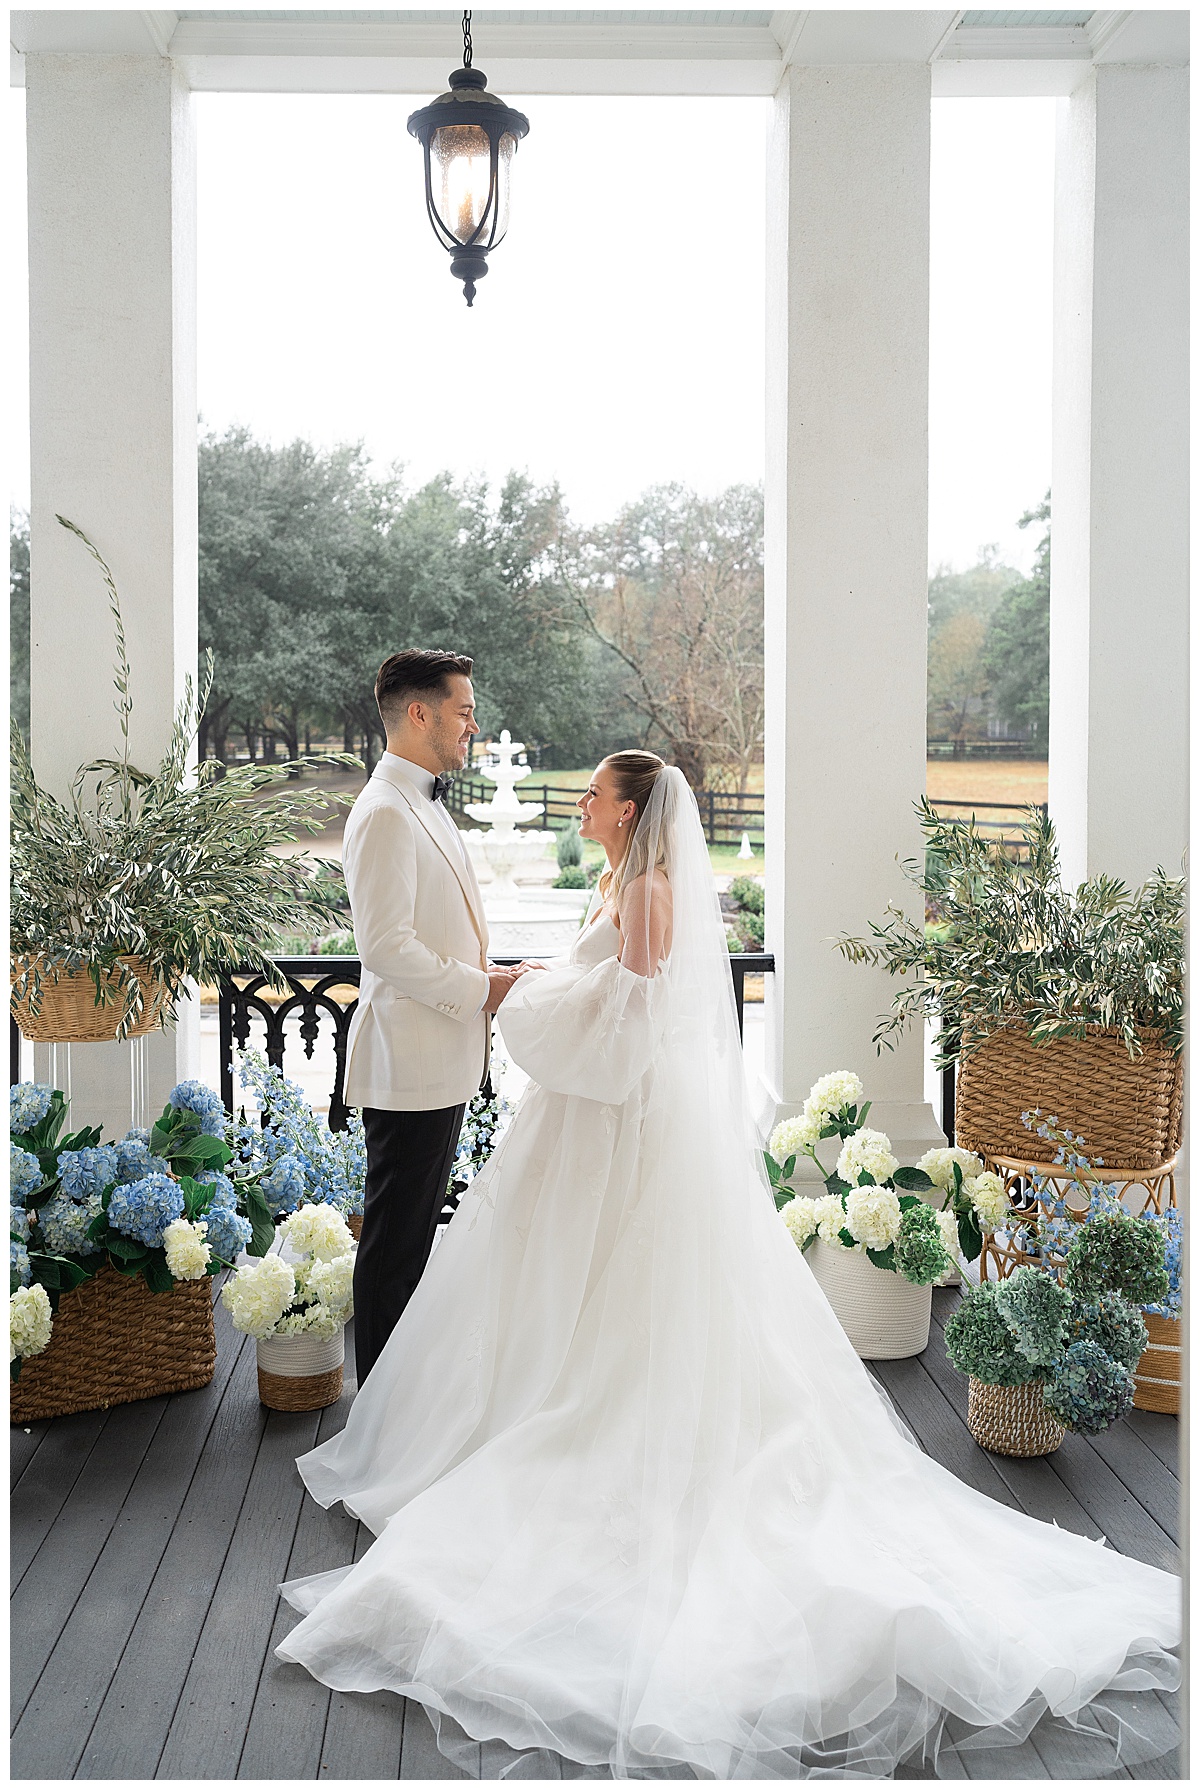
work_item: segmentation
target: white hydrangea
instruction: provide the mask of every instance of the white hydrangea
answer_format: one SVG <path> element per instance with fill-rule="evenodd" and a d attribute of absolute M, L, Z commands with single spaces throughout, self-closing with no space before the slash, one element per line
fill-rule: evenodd
<path fill-rule="evenodd" d="M 839 1233 L 845 1224 L 845 1213 L 841 1198 L 835 1194 L 825 1194 L 813 1202 L 816 1219 L 816 1228 L 819 1239 L 829 1244 L 844 1247 L 840 1240 Z"/>
<path fill-rule="evenodd" d="M 349 1315 L 353 1296 L 353 1277 L 355 1258 L 353 1253 L 347 1253 L 331 1260 L 313 1262 L 307 1277 L 308 1291 L 321 1303 L 332 1310 L 341 1312 L 344 1317 Z"/>
<path fill-rule="evenodd" d="M 784 1162 L 788 1157 L 816 1144 L 819 1139 L 822 1123 L 821 1117 L 808 1113 L 807 1106 L 803 1113 L 781 1121 L 772 1132 L 768 1144 L 769 1153 L 778 1162 Z"/>
<path fill-rule="evenodd" d="M 51 1338 L 53 1319 L 49 1300 L 45 1287 L 36 1283 L 19 1289 L 10 1298 L 10 1362 L 19 1357 L 23 1359 L 38 1355 L 45 1350 Z"/>
<path fill-rule="evenodd" d="M 915 1166 L 927 1174 L 937 1187 L 947 1192 L 954 1186 L 953 1165 L 957 1162 L 961 1170 L 964 1182 L 970 1177 L 978 1175 L 983 1166 L 981 1158 L 962 1147 L 933 1148 L 922 1156 Z"/>
<path fill-rule="evenodd" d="M 876 1186 L 853 1187 L 845 1199 L 846 1229 L 867 1248 L 883 1249 L 896 1240 L 900 1230 L 901 1210 L 898 1197 L 893 1190 Z"/>
<path fill-rule="evenodd" d="M 851 1071 L 842 1070 L 823 1075 L 813 1084 L 805 1104 L 805 1112 L 815 1117 L 819 1114 L 823 1120 L 835 1115 L 845 1107 L 857 1107 L 862 1103 L 864 1091 L 860 1078 Z"/>
<path fill-rule="evenodd" d="M 319 1340 L 330 1340 L 342 1326 L 347 1315 L 344 1308 L 333 1308 L 316 1301 L 299 1312 L 292 1313 L 280 1320 L 273 1333 L 277 1335 L 295 1336 L 299 1335 L 312 1336 Z"/>
<path fill-rule="evenodd" d="M 307 1203 L 284 1220 L 278 1228 L 295 1253 L 308 1255 L 323 1261 L 330 1261 L 354 1248 L 354 1239 L 340 1211 L 328 1204 Z"/>
<path fill-rule="evenodd" d="M 229 1311 L 234 1327 L 257 1338 L 264 1337 L 273 1332 L 295 1296 L 295 1277 L 291 1266 L 277 1254 L 271 1253 L 257 1261 L 240 1267 L 222 1290 L 222 1302 Z"/>
<path fill-rule="evenodd" d="M 837 1175 L 852 1186 L 857 1185 L 861 1173 L 865 1171 L 877 1185 L 886 1182 L 900 1165 L 891 1151 L 890 1141 L 884 1133 L 863 1127 L 845 1141 L 837 1163 Z"/>
<path fill-rule="evenodd" d="M 951 1265 L 932 1284 L 940 1286 L 949 1283 L 959 1271 L 959 1242 L 956 1216 L 952 1210 L 938 1210 L 936 1215 L 943 1243 L 951 1260 Z"/>
<path fill-rule="evenodd" d="M 1001 1178 L 992 1171 L 984 1170 L 964 1183 L 964 1190 L 975 1209 L 982 1229 L 992 1231 L 1004 1225 L 1010 1217 L 1010 1203 Z"/>
<path fill-rule="evenodd" d="M 168 1270 L 176 1280 L 198 1280 L 206 1275 L 211 1256 L 211 1249 L 206 1241 L 207 1223 L 201 1220 L 194 1223 L 182 1217 L 173 1221 L 165 1227 L 162 1234 Z"/>
<path fill-rule="evenodd" d="M 817 1230 L 818 1218 L 817 1209 L 818 1201 L 801 1195 L 788 1202 L 781 1210 L 781 1216 L 798 1248 L 802 1248 Z"/>

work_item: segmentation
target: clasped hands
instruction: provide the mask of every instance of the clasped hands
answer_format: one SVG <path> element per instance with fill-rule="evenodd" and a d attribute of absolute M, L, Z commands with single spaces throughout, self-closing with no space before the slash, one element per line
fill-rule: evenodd
<path fill-rule="evenodd" d="M 529 970 L 546 969 L 546 965 L 540 962 L 526 960 L 515 966 L 500 967 L 493 965 L 488 965 L 489 991 L 483 1011 L 493 1015 L 499 1008 L 518 978 Z"/>

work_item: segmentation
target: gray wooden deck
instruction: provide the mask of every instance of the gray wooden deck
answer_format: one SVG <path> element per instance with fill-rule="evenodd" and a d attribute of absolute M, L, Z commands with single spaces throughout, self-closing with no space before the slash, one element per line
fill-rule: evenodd
<path fill-rule="evenodd" d="M 424 1711 L 386 1692 L 365 1696 L 332 1693 L 272 1652 L 297 1617 L 276 1598 L 280 1580 L 333 1567 L 364 1551 L 371 1537 L 346 1515 L 321 1510 L 303 1495 L 293 1458 L 343 1426 L 352 1390 L 323 1414 L 268 1414 L 257 1404 L 254 1345 L 232 1329 L 217 1305 L 217 1372 L 207 1389 L 12 1430 L 12 1774 L 13 1778 L 428 1779 L 464 1776 L 440 1756 Z M 1177 1420 L 1138 1412 L 1093 1442 L 1072 1436 L 1047 1460 L 1019 1461 L 988 1455 L 975 1445 L 964 1425 L 966 1384 L 946 1363 L 939 1328 L 958 1294 L 941 1291 L 930 1346 L 917 1360 L 878 1365 L 877 1374 L 928 1450 L 964 1480 L 998 1501 L 1087 1534 L 1141 1559 L 1178 1569 Z M 1042 1755 L 1032 1744 L 971 1763 L 975 1777 L 1091 1777 L 1080 1761 Z M 1184 1775 L 1177 1746 L 1177 1698 L 1146 1699 L 1162 1728 L 1162 1759 L 1122 1775 L 1169 1779 Z M 498 1775 L 484 1745 L 478 1775 Z M 597 1775 L 563 1763 L 562 1776 Z"/>

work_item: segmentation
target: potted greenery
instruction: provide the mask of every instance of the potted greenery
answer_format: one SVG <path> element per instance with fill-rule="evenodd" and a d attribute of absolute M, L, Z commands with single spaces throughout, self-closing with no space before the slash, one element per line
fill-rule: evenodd
<path fill-rule="evenodd" d="M 914 977 L 898 991 L 875 1033 L 876 1046 L 888 1045 L 912 1018 L 939 1018 L 944 1063 L 957 1059 L 956 1130 L 958 1142 L 986 1156 L 1022 1160 L 1029 1147 L 1019 1115 L 1032 1105 L 1057 1112 L 1072 1129 L 1083 1132 L 1106 1163 L 1141 1170 L 1159 1167 L 1178 1152 L 1182 1123 L 1184 884 L 1160 871 L 1135 893 L 1111 877 L 1093 876 L 1073 891 L 1062 887 L 1053 827 L 1042 811 L 1030 808 L 1019 851 L 983 839 L 971 824 L 941 819 L 926 800 L 917 805 L 927 844 L 924 861 L 904 868 L 925 899 L 930 918 L 921 925 L 893 908 L 867 939 L 844 936 L 837 944 L 848 960 L 885 966 L 893 976 Z"/>
<path fill-rule="evenodd" d="M 198 1082 L 175 1087 L 161 1117 L 150 1131 L 132 1130 L 114 1144 L 104 1144 L 96 1127 L 65 1135 L 67 1104 L 61 1091 L 25 1083 L 10 1092 L 10 1248 L 12 1415 L 14 1422 L 65 1414 L 207 1385 L 216 1362 L 209 1279 L 244 1251 L 267 1247 L 274 1227 L 256 1241 L 246 1213 L 254 1183 L 227 1175 L 233 1153 L 223 1139 L 224 1113 L 218 1096 Z"/>
<path fill-rule="evenodd" d="M 862 1124 L 870 1109 L 858 1076 L 846 1070 L 821 1077 L 810 1091 L 801 1114 L 778 1124 L 763 1157 L 778 1209 L 855 1348 L 863 1359 L 894 1359 L 917 1354 L 927 1345 L 931 1313 L 931 1284 L 953 1272 L 959 1231 L 954 1213 L 936 1211 L 924 1197 L 935 1185 L 925 1171 L 900 1166 L 885 1135 Z M 791 1185 L 799 1155 L 807 1155 L 821 1171 L 826 1193 L 813 1199 Z M 820 1140 L 836 1137 L 842 1144 L 835 1171 L 827 1172 L 816 1151 Z"/>
<path fill-rule="evenodd" d="M 359 764 L 346 753 L 288 763 L 227 768 L 210 761 L 192 769 L 190 757 L 211 682 L 211 655 L 199 694 L 188 681 L 163 759 L 154 773 L 138 769 L 129 759 L 130 673 L 117 588 L 104 558 L 82 530 L 61 516 L 59 522 L 80 538 L 103 572 L 115 629 L 120 755 L 80 766 L 67 802 L 58 801 L 36 782 L 26 742 L 15 724 L 12 730 L 11 946 L 13 1011 L 25 1036 L 45 1041 L 80 1042 L 132 1037 L 172 1020 L 184 981 L 211 982 L 235 967 L 251 965 L 280 987 L 279 975 L 262 951 L 262 941 L 280 932 L 326 925 L 335 912 L 331 895 L 312 880 L 303 859 L 280 857 L 275 848 L 293 844 L 298 827 L 316 834 L 343 796 L 286 788 L 264 797 L 265 788 L 314 763 Z"/>

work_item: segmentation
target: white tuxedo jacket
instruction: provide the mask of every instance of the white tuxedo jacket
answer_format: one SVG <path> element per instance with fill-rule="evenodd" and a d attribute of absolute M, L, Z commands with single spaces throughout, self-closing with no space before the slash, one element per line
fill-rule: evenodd
<path fill-rule="evenodd" d="M 362 973 L 359 1002 L 349 1030 L 345 1095 L 347 1105 L 398 1111 L 434 1110 L 464 1103 L 477 1091 L 485 1068 L 490 1022 L 480 1009 L 487 992 L 487 928 L 477 879 L 466 855 L 447 834 L 445 819 L 393 766 L 382 760 L 351 809 L 344 832 L 343 861 Z"/>

